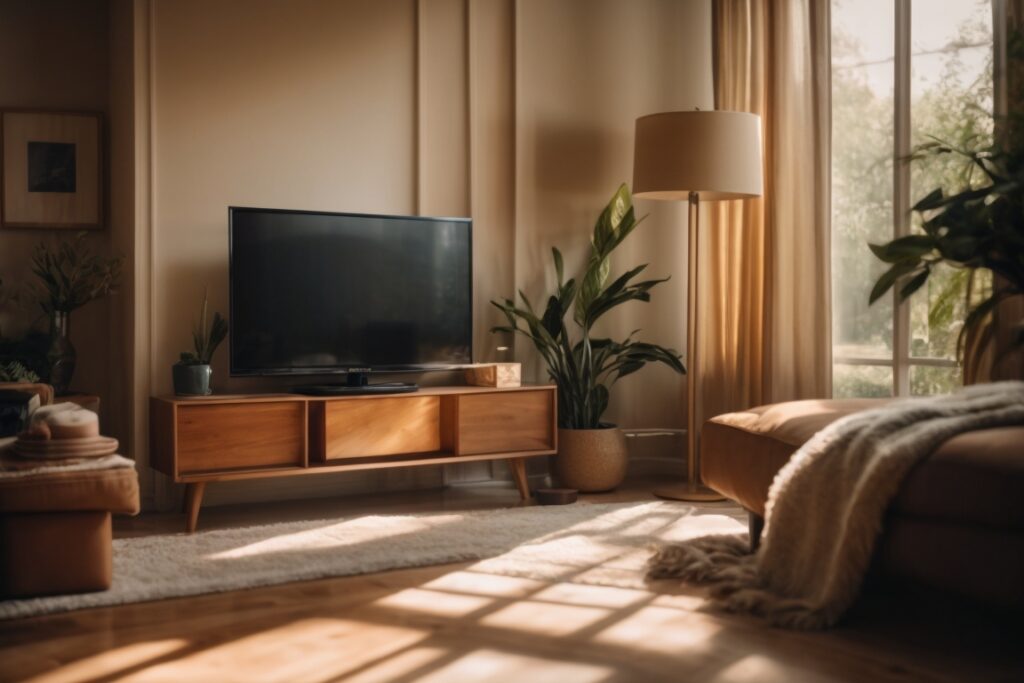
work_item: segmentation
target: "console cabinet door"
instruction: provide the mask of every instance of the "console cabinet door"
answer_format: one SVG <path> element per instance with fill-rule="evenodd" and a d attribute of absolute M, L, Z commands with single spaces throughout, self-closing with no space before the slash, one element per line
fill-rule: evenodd
<path fill-rule="evenodd" d="M 409 396 L 328 401 L 325 408 L 325 456 L 327 460 L 420 453 L 432 453 L 441 450 L 440 407 L 440 396 Z"/>
<path fill-rule="evenodd" d="M 478 394 L 469 394 L 458 397 L 458 452 L 465 455 L 554 449 L 555 440 L 555 393 L 547 390 Z"/>
<path fill-rule="evenodd" d="M 240 469 L 289 466 L 304 467 L 306 460 L 306 403 L 299 401 L 259 402 L 231 404 L 179 405 L 177 409 L 177 445 L 178 473 L 182 475 Z"/>

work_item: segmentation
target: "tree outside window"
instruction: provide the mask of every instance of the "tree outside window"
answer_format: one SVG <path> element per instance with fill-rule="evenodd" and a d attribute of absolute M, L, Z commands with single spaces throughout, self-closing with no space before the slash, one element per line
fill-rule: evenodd
<path fill-rule="evenodd" d="M 910 163 L 912 148 L 933 138 L 959 143 L 990 139 L 993 131 L 992 44 L 993 9 L 991 0 L 832 0 L 832 242 L 834 393 L 836 397 L 945 394 L 961 382 L 955 358 L 956 340 L 965 315 L 966 271 L 947 268 L 935 273 L 910 301 L 896 308 L 891 295 L 869 307 L 868 292 L 887 266 L 873 256 L 866 244 L 884 242 L 917 229 L 908 207 L 936 187 L 968 184 L 964 164 L 950 157 Z"/>

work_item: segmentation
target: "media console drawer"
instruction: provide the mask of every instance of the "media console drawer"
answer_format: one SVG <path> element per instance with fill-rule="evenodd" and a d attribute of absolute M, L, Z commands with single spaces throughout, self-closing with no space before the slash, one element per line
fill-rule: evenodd
<path fill-rule="evenodd" d="M 441 396 L 410 396 L 402 397 L 329 401 L 324 405 L 325 419 L 325 460 L 433 452 L 441 450 L 440 413 Z"/>
<path fill-rule="evenodd" d="M 291 401 L 278 402 L 232 403 L 205 405 L 200 403 L 179 405 L 177 409 L 177 469 L 181 474 L 261 467 L 304 466 L 306 457 L 306 416 L 304 403 Z"/>
<path fill-rule="evenodd" d="M 485 394 L 469 394 L 458 397 L 458 433 L 459 453 L 463 455 L 504 452 L 554 449 L 555 440 L 555 392 L 545 390 Z"/>

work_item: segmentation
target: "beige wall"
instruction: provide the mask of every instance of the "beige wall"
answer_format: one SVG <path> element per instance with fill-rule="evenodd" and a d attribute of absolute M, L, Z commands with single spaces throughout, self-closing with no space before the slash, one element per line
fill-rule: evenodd
<path fill-rule="evenodd" d="M 646 0 L 640 3 L 611 0 L 524 0 L 518 4 L 517 123 L 516 281 L 535 301 L 553 285 L 550 246 L 559 246 L 569 262 L 581 267 L 596 216 L 621 182 L 631 183 L 634 119 L 643 114 L 676 109 L 713 108 L 710 56 L 710 3 L 701 1 Z M 673 278 L 653 290 L 650 304 L 632 303 L 608 315 L 601 327 L 619 338 L 640 327 L 639 339 L 685 349 L 686 212 L 683 204 L 639 201 L 636 212 L 648 218 L 614 255 L 613 275 L 645 262 L 650 264 L 644 276 Z M 624 379 L 616 387 L 606 419 L 626 427 L 685 427 L 685 380 L 668 369 L 652 366 Z M 542 379 L 545 373 L 532 364 L 533 378 Z"/>
<path fill-rule="evenodd" d="M 31 108 L 100 111 L 106 116 L 108 144 L 103 148 L 106 155 L 111 153 L 111 140 L 122 135 L 121 121 L 111 118 L 111 70 L 116 66 L 110 57 L 110 9 L 106 0 L 0 0 L 0 108 Z M 89 304 L 72 315 L 72 340 L 78 352 L 78 362 L 72 388 L 100 395 L 104 401 L 103 420 L 105 431 L 124 439 L 128 426 L 122 402 L 125 377 L 118 353 L 125 354 L 119 327 L 115 327 L 116 316 L 129 295 L 130 287 L 122 287 L 120 292 L 104 300 Z M 43 238 L 72 237 L 74 232 L 49 230 L 0 230 L 0 279 L 23 286 L 35 280 L 27 263 L 34 246 Z M 106 229 L 90 232 L 90 239 L 97 251 L 125 253 L 112 225 L 117 223 L 121 235 L 132 230 L 121 218 L 119 208 L 122 197 L 118 183 L 124 178 L 123 165 L 116 168 L 108 163 Z M 0 327 L 6 335 L 19 335 L 32 325 L 45 331 L 47 324 L 39 307 L 33 303 L 24 309 L 0 312 Z"/>
<path fill-rule="evenodd" d="M 205 286 L 216 309 L 227 310 L 226 207 L 231 204 L 327 210 L 474 216 L 476 355 L 495 360 L 500 343 L 485 331 L 498 320 L 487 301 L 522 286 L 535 295 L 544 289 L 550 244 L 559 244 L 578 262 L 596 215 L 619 182 L 630 179 L 633 118 L 648 111 L 711 105 L 709 1 L 393 0 L 381 2 L 322 0 L 256 0 L 240 5 L 226 0 L 135 1 L 136 235 L 137 274 L 135 291 L 136 399 L 170 391 L 170 366 L 189 342 L 189 328 Z M 681 206 L 650 205 L 651 218 L 627 244 L 615 268 L 650 260 L 652 274 L 676 276 L 643 311 L 643 304 L 608 323 L 614 331 L 643 327 L 647 339 L 682 346 L 684 216 Z M 246 483 L 245 487 L 219 486 L 209 493 L 213 502 L 441 483 L 441 474 L 433 469 Z M 678 426 L 682 421 L 682 379 L 652 368 L 623 383 L 611 416 L 626 426 Z M 226 347 L 214 358 L 216 390 L 246 391 L 283 386 L 270 381 L 228 379 Z M 448 480 L 475 480 L 493 474 L 487 466 L 447 471 Z M 138 410 L 136 440 L 141 454 L 145 436 L 145 412 Z M 520 345 L 517 356 L 528 360 L 531 354 Z M 157 477 L 157 492 L 169 490 Z"/>

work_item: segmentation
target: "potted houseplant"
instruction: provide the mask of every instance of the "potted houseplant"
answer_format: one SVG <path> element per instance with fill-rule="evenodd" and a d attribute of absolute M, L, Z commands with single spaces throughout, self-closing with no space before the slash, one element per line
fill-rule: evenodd
<path fill-rule="evenodd" d="M 39 281 L 35 288 L 35 293 L 43 310 L 49 317 L 50 342 L 47 354 L 48 380 L 57 395 L 67 392 L 75 370 L 77 354 L 70 338 L 70 316 L 73 311 L 114 291 L 121 274 L 123 256 L 107 257 L 97 254 L 88 246 L 86 233 L 80 233 L 75 239 L 53 243 L 44 240 L 37 245 L 31 257 L 31 269 Z"/>
<path fill-rule="evenodd" d="M 556 291 L 549 296 L 543 313 L 539 314 L 525 295 L 520 291 L 521 307 L 509 299 L 491 302 L 506 315 L 509 325 L 496 327 L 492 331 L 521 334 L 532 342 L 546 365 L 549 377 L 557 384 L 558 405 L 559 451 L 555 459 L 556 472 L 564 485 L 584 491 L 602 491 L 614 489 L 625 476 L 627 461 L 625 438 L 621 431 L 601 419 L 608 405 L 610 390 L 618 380 L 641 369 L 647 362 L 661 362 L 681 374 L 685 372 L 677 351 L 634 340 L 636 331 L 620 341 L 593 337 L 593 326 L 605 313 L 629 301 L 650 301 L 650 289 L 669 278 L 632 282 L 647 266 L 639 266 L 610 281 L 610 254 L 637 226 L 629 188 L 623 183 L 597 219 L 591 242 L 591 250 L 581 278 L 565 280 L 562 254 L 556 249 L 552 249 L 557 285 Z"/>
<path fill-rule="evenodd" d="M 212 375 L 210 364 L 214 352 L 227 335 L 229 323 L 218 313 L 214 313 L 212 322 L 208 323 L 208 297 L 205 293 L 199 320 L 193 327 L 193 351 L 181 353 L 179 361 L 172 367 L 172 375 L 175 394 L 183 396 L 204 396 L 211 394 L 210 383 Z"/>
<path fill-rule="evenodd" d="M 1018 116 L 1009 118 L 1005 135 L 996 143 L 981 135 L 958 145 L 935 140 L 919 147 L 913 159 L 919 161 L 940 156 L 955 155 L 964 161 L 964 169 L 959 186 L 951 188 L 938 187 L 914 205 L 912 209 L 921 215 L 921 231 L 885 243 L 868 245 L 876 256 L 891 266 L 877 281 L 870 295 L 872 304 L 895 286 L 901 303 L 925 284 L 936 267 L 943 264 L 967 271 L 966 304 L 967 314 L 957 342 L 957 355 L 963 364 L 965 383 L 978 380 L 980 359 L 995 337 L 993 313 L 1003 301 L 1024 296 L 1024 119 Z M 1024 348 L 1024 320 L 1011 320 L 1010 325 L 1014 331 L 1009 350 Z M 980 287 L 975 275 L 987 271 L 992 275 Z M 1005 360 L 1006 353 L 994 363 Z"/>

